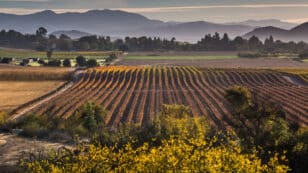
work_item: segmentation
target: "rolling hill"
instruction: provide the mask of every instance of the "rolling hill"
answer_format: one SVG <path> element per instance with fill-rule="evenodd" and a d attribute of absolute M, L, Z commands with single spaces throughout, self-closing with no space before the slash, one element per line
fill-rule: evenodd
<path fill-rule="evenodd" d="M 308 24 L 304 24 L 296 27 L 293 24 L 272 19 L 268 20 L 250 20 L 242 22 L 221 24 L 202 21 L 182 22 L 165 22 L 157 20 L 153 20 L 139 14 L 126 12 L 117 10 L 92 10 L 82 13 L 73 12 L 63 13 L 56 13 L 50 10 L 48 10 L 26 15 L 17 15 L 0 13 L 0 29 L 13 29 L 23 33 L 34 33 L 36 29 L 42 26 L 46 28 L 51 33 L 58 36 L 63 33 L 73 38 L 77 38 L 88 35 L 94 34 L 99 35 L 110 36 L 114 38 L 123 38 L 127 36 L 146 36 L 166 38 L 170 39 L 173 37 L 180 41 L 196 42 L 202 37 L 207 34 L 213 34 L 217 32 L 221 34 L 227 33 L 232 38 L 243 35 L 247 37 L 255 35 L 263 39 L 271 35 L 278 39 L 285 41 L 308 41 L 307 30 Z M 295 27 L 289 30 L 285 30 L 292 27 Z"/>
<path fill-rule="evenodd" d="M 293 28 L 289 30 L 285 30 L 280 28 L 274 27 L 266 27 L 258 28 L 244 35 L 244 37 L 248 38 L 254 35 L 258 37 L 263 40 L 268 37 L 272 36 L 276 39 L 278 39 L 284 41 L 303 41 L 308 42 L 308 22 L 303 24 L 302 24 Z"/>
<path fill-rule="evenodd" d="M 228 23 L 226 24 L 241 25 L 246 25 L 256 27 L 265 27 L 270 26 L 277 27 L 283 29 L 290 29 L 296 26 L 298 24 L 286 22 L 280 20 L 274 19 L 266 19 L 264 20 L 248 20 L 240 22 L 236 22 Z"/>
<path fill-rule="evenodd" d="M 23 33 L 34 33 L 36 29 L 42 26 L 46 28 L 51 33 L 57 31 L 65 31 L 76 30 L 99 35 L 106 35 L 114 37 L 137 36 L 153 36 L 168 38 L 176 37 L 178 40 L 195 42 L 205 35 L 205 34 L 217 32 L 222 34 L 227 33 L 232 37 L 246 33 L 254 29 L 254 27 L 243 25 L 232 25 L 218 24 L 200 21 L 194 22 L 178 23 L 180 22 L 165 22 L 157 20 L 152 20 L 138 14 L 115 10 L 93 10 L 82 13 L 60 13 L 58 14 L 50 10 L 47 10 L 37 13 L 25 15 L 3 14 L 0 13 L 0 29 L 13 29 Z"/>

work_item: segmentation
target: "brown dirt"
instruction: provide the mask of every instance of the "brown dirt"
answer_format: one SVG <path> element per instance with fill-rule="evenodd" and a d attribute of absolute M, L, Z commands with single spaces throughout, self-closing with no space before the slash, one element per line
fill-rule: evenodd
<path fill-rule="evenodd" d="M 34 109 L 33 112 L 37 114 L 48 114 L 60 117 L 66 117 L 70 116 L 83 104 L 88 101 L 95 102 L 103 106 L 109 113 L 106 119 L 106 123 L 113 125 L 117 125 L 122 121 L 128 122 L 145 123 L 145 121 L 151 119 L 155 114 L 159 112 L 162 104 L 182 104 L 190 106 L 194 115 L 199 115 L 208 117 L 212 121 L 213 125 L 220 127 L 232 126 L 232 120 L 230 107 L 224 97 L 225 93 L 225 89 L 233 85 L 242 85 L 250 87 L 252 91 L 261 97 L 265 101 L 271 101 L 281 106 L 290 115 L 288 120 L 295 121 L 304 126 L 308 126 L 308 120 L 307 116 L 308 110 L 308 87 L 292 83 L 284 78 L 285 74 L 269 70 L 229 69 L 197 69 L 194 67 L 155 66 L 157 67 L 135 67 L 138 73 L 134 73 L 132 69 L 126 71 L 111 71 L 107 72 L 110 76 L 102 75 L 107 71 L 103 71 L 99 74 L 88 74 L 70 89 Z M 111 66 L 106 68 L 112 69 L 116 67 Z M 149 81 L 155 81 L 154 83 L 150 85 Z M 134 87 L 127 87 L 132 83 Z M 132 77 L 132 81 L 127 79 Z M 125 107 L 125 109 L 120 109 L 120 107 Z"/>
<path fill-rule="evenodd" d="M 251 59 L 240 58 L 236 59 L 232 59 L 214 60 L 121 60 L 123 61 L 116 63 L 119 65 L 160 65 L 183 66 L 181 65 L 188 66 L 186 65 L 193 66 L 213 68 L 247 68 L 268 69 L 272 68 L 270 69 L 277 68 L 275 69 L 287 68 L 308 69 L 308 63 L 304 62 L 297 61 L 292 59 L 267 58 L 259 58 Z"/>
<path fill-rule="evenodd" d="M 60 143 L 55 143 L 44 141 L 40 141 L 32 139 L 24 138 L 11 134 L 0 133 L 0 173 L 1 171 L 1 167 L 8 166 L 13 166 L 17 164 L 19 160 L 20 159 L 24 156 L 28 156 L 25 153 L 33 152 L 38 151 L 45 149 L 49 150 L 50 149 L 56 149 L 62 147 L 62 146 L 69 147 L 71 147 Z"/>

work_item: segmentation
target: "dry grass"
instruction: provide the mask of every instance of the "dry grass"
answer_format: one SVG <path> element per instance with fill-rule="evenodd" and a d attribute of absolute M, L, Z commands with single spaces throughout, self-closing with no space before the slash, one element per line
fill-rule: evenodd
<path fill-rule="evenodd" d="M 187 60 L 189 59 L 183 60 L 165 60 L 142 59 L 134 60 L 127 60 L 125 59 L 117 63 L 117 65 L 159 65 L 182 66 L 193 66 L 211 68 L 237 68 L 248 69 L 246 68 L 253 69 L 295 69 L 293 68 L 300 69 L 308 69 L 308 63 L 299 62 L 292 59 L 272 58 L 255 58 L 251 59 L 247 58 L 236 58 L 234 59 L 223 59 L 193 60 L 195 59 Z"/>
<path fill-rule="evenodd" d="M 19 67 L 5 66 L 1 66 L 0 71 L 0 80 L 20 80 L 24 81 L 31 80 L 37 81 L 50 80 L 68 80 L 70 76 L 74 69 L 72 68 L 58 68 L 38 67 Z"/>
<path fill-rule="evenodd" d="M 6 111 L 10 111 L 19 106 L 36 98 L 46 94 L 62 85 L 65 81 L 0 81 L 0 110 Z"/>

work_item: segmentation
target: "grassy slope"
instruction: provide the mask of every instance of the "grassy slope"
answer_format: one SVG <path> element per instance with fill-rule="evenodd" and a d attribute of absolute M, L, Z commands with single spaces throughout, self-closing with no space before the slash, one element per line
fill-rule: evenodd
<path fill-rule="evenodd" d="M 17 67 L 12 66 L 11 68 L 8 66 L 0 66 L 0 77 L 0 81 L 8 80 L 12 81 L 30 81 L 28 80 L 35 81 L 58 80 L 67 80 L 71 77 L 70 76 L 74 69 L 72 68 L 42 67 Z"/>
<path fill-rule="evenodd" d="M 166 55 L 158 56 L 136 55 L 129 55 L 124 57 L 125 60 L 202 60 L 219 59 L 234 59 L 239 57 L 232 55 L 199 55 L 195 56 L 195 55 L 190 56 L 186 55 L 181 56 L 179 55 Z"/>

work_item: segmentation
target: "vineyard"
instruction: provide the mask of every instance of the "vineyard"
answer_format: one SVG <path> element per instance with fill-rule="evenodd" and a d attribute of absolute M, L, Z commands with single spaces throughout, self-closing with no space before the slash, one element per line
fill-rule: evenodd
<path fill-rule="evenodd" d="M 278 72 L 265 70 L 211 69 L 201 69 L 194 67 L 162 66 L 111 66 L 92 69 L 83 74 L 82 78 L 71 88 L 62 94 L 35 108 L 32 112 L 39 115 L 57 116 L 58 117 L 67 118 L 72 115 L 80 106 L 89 101 L 97 103 L 103 106 L 108 111 L 106 122 L 110 125 L 117 125 L 121 122 L 127 122 L 144 123 L 153 118 L 161 109 L 162 104 L 182 104 L 191 107 L 192 113 L 196 115 L 206 116 L 212 125 L 218 127 L 225 127 L 232 126 L 233 120 L 231 113 L 231 105 L 224 97 L 226 88 L 235 85 L 241 85 L 249 87 L 259 100 L 264 101 L 271 101 L 281 106 L 288 114 L 287 118 L 291 121 L 295 121 L 304 126 L 308 126 L 308 88 L 305 82 L 301 81 L 304 85 L 298 85 L 287 80 L 286 74 Z"/>

